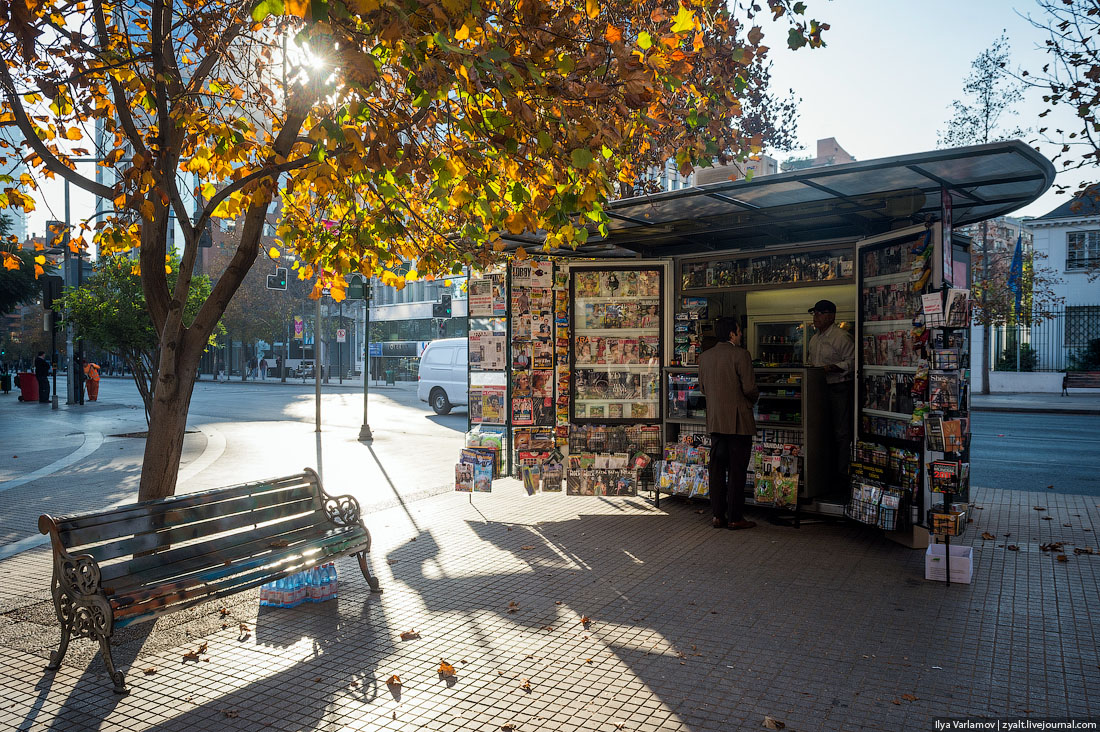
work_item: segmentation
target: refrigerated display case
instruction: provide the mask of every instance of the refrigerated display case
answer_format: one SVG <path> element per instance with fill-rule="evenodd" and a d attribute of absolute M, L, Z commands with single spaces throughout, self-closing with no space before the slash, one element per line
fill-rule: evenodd
<path fill-rule="evenodd" d="M 806 323 L 789 321 L 785 322 L 754 322 L 755 340 L 755 347 L 752 352 L 755 362 L 767 367 L 800 367 L 804 362 Z"/>

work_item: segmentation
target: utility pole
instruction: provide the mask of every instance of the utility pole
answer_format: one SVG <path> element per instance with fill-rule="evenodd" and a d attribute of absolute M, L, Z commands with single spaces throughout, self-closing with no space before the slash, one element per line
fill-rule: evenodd
<path fill-rule="evenodd" d="M 981 222 L 982 252 L 982 273 L 983 283 L 981 288 L 983 349 L 982 358 L 982 383 L 981 394 L 986 395 L 990 394 L 990 371 L 989 364 L 991 352 L 989 315 L 987 305 L 987 293 L 989 282 L 989 261 L 988 228 L 987 220 Z"/>
<path fill-rule="evenodd" d="M 321 353 L 321 340 L 320 336 L 321 326 L 321 302 L 324 295 L 323 294 L 317 298 L 316 304 L 314 334 L 315 389 L 315 432 L 321 433 L 321 372 L 322 368 Z"/>
<path fill-rule="evenodd" d="M 370 340 L 369 331 L 371 298 L 372 292 L 372 280 L 368 277 L 364 277 L 364 309 L 365 313 L 364 322 L 364 335 L 363 342 L 364 354 L 363 377 L 363 422 L 358 438 L 359 442 L 373 442 L 373 437 L 368 418 L 369 383 L 370 369 L 370 350 L 369 346 Z"/>

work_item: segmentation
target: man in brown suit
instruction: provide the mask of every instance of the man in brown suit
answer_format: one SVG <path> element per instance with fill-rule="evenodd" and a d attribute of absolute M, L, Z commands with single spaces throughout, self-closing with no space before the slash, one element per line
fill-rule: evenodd
<path fill-rule="evenodd" d="M 756 526 L 755 522 L 745 520 L 743 511 L 746 483 L 746 472 L 751 452 L 752 438 L 756 430 L 752 407 L 758 396 L 750 354 L 742 347 L 743 331 L 735 318 L 720 318 L 716 325 L 717 344 L 701 354 L 699 362 L 699 377 L 706 403 L 706 427 L 711 436 L 711 449 L 709 461 L 709 492 L 713 515 L 712 524 L 715 528 L 748 529 Z"/>

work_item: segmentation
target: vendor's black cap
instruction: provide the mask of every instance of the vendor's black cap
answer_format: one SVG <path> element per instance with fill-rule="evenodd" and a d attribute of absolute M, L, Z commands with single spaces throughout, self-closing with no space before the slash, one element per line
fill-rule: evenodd
<path fill-rule="evenodd" d="M 835 304 L 828 300 L 819 300 L 815 305 L 808 310 L 809 313 L 820 312 L 836 313 L 837 308 Z"/>

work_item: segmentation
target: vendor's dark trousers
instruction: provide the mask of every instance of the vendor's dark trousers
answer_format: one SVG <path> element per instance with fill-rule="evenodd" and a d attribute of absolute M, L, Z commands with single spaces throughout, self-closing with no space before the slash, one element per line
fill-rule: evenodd
<path fill-rule="evenodd" d="M 835 466 L 834 486 L 835 490 L 847 490 L 852 434 L 854 387 L 853 380 L 827 385 L 827 389 L 836 462 Z"/>
<path fill-rule="evenodd" d="M 720 521 L 737 522 L 744 520 L 744 509 L 746 482 L 746 472 L 751 452 L 752 436 L 746 435 L 711 433 L 711 450 L 709 462 L 709 494 L 714 517 Z"/>
<path fill-rule="evenodd" d="M 39 403 L 51 403 L 50 390 L 50 384 L 47 376 L 37 376 L 39 395 Z"/>

